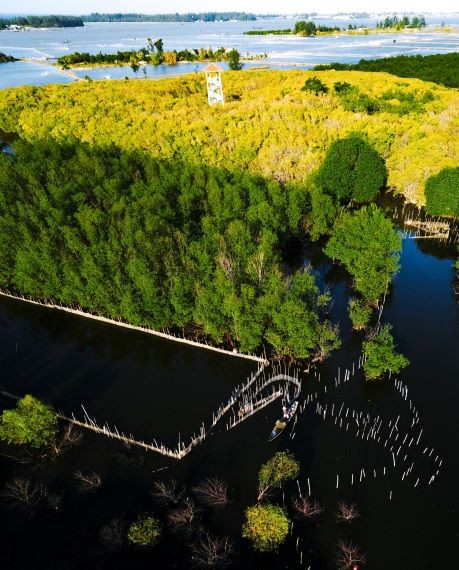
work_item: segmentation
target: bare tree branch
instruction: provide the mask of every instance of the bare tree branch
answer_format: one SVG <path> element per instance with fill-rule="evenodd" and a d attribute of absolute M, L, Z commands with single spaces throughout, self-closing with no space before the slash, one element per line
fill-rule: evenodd
<path fill-rule="evenodd" d="M 191 550 L 193 554 L 193 562 L 199 566 L 207 568 L 222 568 L 229 565 L 231 562 L 231 555 L 233 552 L 233 547 L 231 542 L 228 537 L 222 538 L 215 537 L 208 533 L 203 533 L 196 542 L 190 545 Z"/>
<path fill-rule="evenodd" d="M 354 570 L 359 568 L 358 565 L 360 564 L 364 564 L 366 560 L 366 556 L 359 550 L 359 548 L 351 543 L 340 541 L 338 545 L 338 554 L 336 560 L 338 570 Z"/>
<path fill-rule="evenodd" d="M 184 506 L 178 508 L 170 511 L 168 515 L 168 519 L 169 523 L 173 526 L 180 526 L 189 525 L 195 520 L 197 515 L 199 511 L 196 507 L 193 501 L 187 500 Z"/>
<path fill-rule="evenodd" d="M 7 483 L 1 496 L 9 503 L 12 508 L 17 508 L 22 510 L 28 512 L 29 516 L 33 515 L 43 499 L 45 499 L 48 493 L 46 487 L 41 483 L 35 484 L 27 479 L 16 478 Z"/>
<path fill-rule="evenodd" d="M 81 430 L 76 429 L 73 424 L 69 423 L 65 428 L 60 436 L 51 442 L 51 449 L 55 455 L 59 455 L 69 448 L 78 445 L 81 441 L 83 437 Z"/>
<path fill-rule="evenodd" d="M 104 548 L 109 551 L 113 551 L 121 549 L 125 545 L 126 525 L 120 518 L 115 518 L 101 528 L 99 532 L 99 539 Z"/>
<path fill-rule="evenodd" d="M 303 497 L 304 498 L 298 498 L 293 501 L 293 505 L 297 515 L 300 518 L 311 518 L 321 513 L 322 509 L 319 503 L 315 500 L 313 501 L 307 498 Z"/>
<path fill-rule="evenodd" d="M 336 515 L 337 521 L 349 522 L 359 516 L 359 513 L 355 504 L 348 504 L 344 502 L 340 502 L 338 505 L 338 509 Z"/>
<path fill-rule="evenodd" d="M 87 492 L 91 491 L 93 492 L 99 489 L 102 485 L 102 477 L 97 473 L 92 471 L 87 473 L 83 473 L 78 469 L 74 474 L 75 479 L 79 480 L 79 490 L 82 492 Z"/>
<path fill-rule="evenodd" d="M 185 490 L 178 488 L 177 483 L 173 478 L 170 482 L 161 481 L 157 481 L 153 484 L 153 488 L 152 495 L 157 501 L 167 504 L 177 505 L 184 494 Z"/>
<path fill-rule="evenodd" d="M 228 486 L 224 481 L 214 478 L 207 478 L 192 489 L 194 494 L 197 496 L 198 500 L 204 504 L 211 506 L 221 506 L 227 504 L 228 500 Z"/>

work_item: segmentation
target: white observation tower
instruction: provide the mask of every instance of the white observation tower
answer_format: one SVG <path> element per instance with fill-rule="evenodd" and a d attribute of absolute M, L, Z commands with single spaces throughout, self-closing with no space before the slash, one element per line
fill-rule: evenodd
<path fill-rule="evenodd" d="M 202 70 L 206 75 L 207 89 L 208 97 L 208 101 L 209 105 L 213 105 L 219 103 L 224 104 L 223 87 L 222 89 L 221 72 L 224 70 L 214 63 L 212 63 Z"/>

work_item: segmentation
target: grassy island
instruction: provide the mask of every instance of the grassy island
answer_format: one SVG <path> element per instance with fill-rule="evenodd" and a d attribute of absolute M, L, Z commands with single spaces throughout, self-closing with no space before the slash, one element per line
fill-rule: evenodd
<path fill-rule="evenodd" d="M 367 206 L 385 185 L 418 203 L 423 203 L 425 182 L 445 169 L 457 167 L 459 143 L 455 135 L 459 122 L 459 109 L 456 91 L 417 80 L 400 80 L 388 74 L 331 71 L 321 72 L 228 72 L 223 75 L 226 105 L 208 107 L 203 74 L 152 82 L 112 81 L 4 89 L 0 103 L 0 130 L 19 135 L 13 144 L 16 157 L 0 156 L 0 288 L 91 310 L 133 324 L 183 331 L 186 336 L 251 353 L 264 345 L 280 357 L 321 359 L 339 345 L 339 332 L 327 317 L 328 295 L 319 288 L 308 268 L 288 266 L 289 255 L 306 239 L 330 238 L 325 252 L 344 265 L 353 279 L 353 288 L 364 302 L 375 307 L 397 268 L 399 242 L 392 224 L 380 210 Z M 357 242 L 365 234 L 364 251 L 379 251 L 364 262 L 348 258 L 341 248 L 343 232 Z M 379 263 L 391 257 L 393 264 Z"/>
<path fill-rule="evenodd" d="M 426 27 L 426 22 L 424 18 L 415 16 L 411 20 L 407 17 L 399 18 L 395 16 L 386 18 L 384 21 L 378 22 L 374 28 L 357 27 L 357 25 L 349 24 L 347 30 L 341 28 L 337 26 L 333 27 L 317 25 L 312 21 L 300 21 L 296 22 L 294 28 L 282 29 L 271 29 L 269 30 L 257 29 L 244 32 L 245 35 L 295 35 L 308 37 L 317 35 L 330 34 L 347 34 L 351 35 L 375 33 L 394 33 L 409 30 L 420 30 Z"/>
<path fill-rule="evenodd" d="M 260 30 L 252 30 L 244 32 L 245 35 L 289 35 L 310 36 L 340 32 L 342 28 L 336 27 L 330 27 L 319 25 L 318 27 L 314 22 L 308 21 L 297 21 L 293 29 L 282 29 Z"/>

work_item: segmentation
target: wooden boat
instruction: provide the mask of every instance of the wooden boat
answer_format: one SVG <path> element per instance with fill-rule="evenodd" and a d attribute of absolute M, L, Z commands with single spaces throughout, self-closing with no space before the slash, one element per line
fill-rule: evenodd
<path fill-rule="evenodd" d="M 290 422 L 293 418 L 297 410 L 298 402 L 295 400 L 288 406 L 286 414 L 284 414 L 282 418 L 277 420 L 271 433 L 267 441 L 270 442 L 277 438 L 285 429 Z"/>

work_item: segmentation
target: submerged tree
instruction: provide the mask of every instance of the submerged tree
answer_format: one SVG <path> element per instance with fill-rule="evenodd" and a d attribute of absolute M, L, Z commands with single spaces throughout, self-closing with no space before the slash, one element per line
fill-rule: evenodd
<path fill-rule="evenodd" d="M 299 472 L 299 463 L 290 452 L 277 452 L 274 456 L 261 466 L 259 473 L 259 479 L 258 492 L 259 490 L 258 501 L 262 500 L 273 488 L 279 488 L 284 482 L 297 476 Z"/>
<path fill-rule="evenodd" d="M 359 516 L 359 513 L 356 504 L 350 504 L 343 502 L 338 503 L 338 507 L 337 511 L 336 516 L 337 521 L 349 522 Z"/>
<path fill-rule="evenodd" d="M 74 427 L 73 423 L 69 423 L 61 432 L 59 435 L 52 439 L 50 443 L 52 451 L 56 456 L 62 454 L 64 451 L 81 443 L 83 436 L 82 432 Z"/>
<path fill-rule="evenodd" d="M 231 555 L 233 552 L 233 546 L 228 537 L 220 538 L 214 536 L 207 532 L 205 532 L 200 535 L 198 539 L 190 545 L 193 556 L 193 562 L 198 566 L 206 568 L 222 568 L 231 564 Z"/>
<path fill-rule="evenodd" d="M 197 496 L 200 502 L 210 506 L 222 506 L 228 503 L 228 486 L 226 482 L 216 478 L 207 478 L 192 489 L 194 494 Z"/>
<path fill-rule="evenodd" d="M 266 552 L 277 549 L 283 543 L 288 533 L 290 522 L 284 510 L 277 506 L 270 504 L 259 504 L 249 507 L 246 511 L 246 520 L 243 526 L 243 537 L 250 540 L 255 550 Z"/>
<path fill-rule="evenodd" d="M 179 488 L 177 484 L 176 480 L 173 479 L 167 482 L 165 481 L 158 481 L 154 482 L 153 487 L 152 495 L 156 501 L 164 505 L 171 506 L 176 506 L 181 500 L 185 492 L 185 488 Z"/>
<path fill-rule="evenodd" d="M 126 535 L 126 524 L 122 519 L 114 518 L 100 529 L 99 534 L 99 540 L 104 548 L 109 551 L 115 551 L 124 547 Z"/>
<path fill-rule="evenodd" d="M 75 479 L 79 482 L 79 488 L 80 492 L 94 492 L 101 488 L 103 481 L 102 477 L 98 473 L 91 471 L 83 474 L 80 470 L 76 470 L 74 474 Z"/>
<path fill-rule="evenodd" d="M 351 543 L 340 541 L 338 545 L 338 554 L 337 552 L 336 562 L 338 570 L 353 570 L 358 567 L 359 564 L 364 564 L 366 560 L 366 556 L 361 552 L 359 548 Z"/>
<path fill-rule="evenodd" d="M 184 526 L 185 527 L 190 526 L 194 521 L 195 523 L 200 511 L 193 501 L 187 498 L 182 505 L 174 509 L 171 509 L 168 513 L 168 521 L 171 527 L 182 530 Z"/>
<path fill-rule="evenodd" d="M 36 511 L 44 499 L 48 496 L 48 492 L 45 486 L 41 483 L 36 484 L 28 479 L 16 478 L 7 483 L 2 493 L 2 497 L 8 502 L 11 508 L 15 508 L 26 512 L 30 517 L 34 515 Z"/>
<path fill-rule="evenodd" d="M 409 361 L 405 356 L 395 351 L 395 342 L 391 332 L 391 326 L 388 323 L 380 328 L 378 332 L 371 338 L 363 343 L 363 352 L 366 358 L 363 366 L 367 379 L 371 380 L 379 378 L 386 372 L 391 372 L 396 373 L 409 365 Z"/>
<path fill-rule="evenodd" d="M 27 395 L 18 401 L 16 408 L 11 410 L 4 410 L 0 419 L 0 438 L 6 441 L 10 444 L 27 445 L 33 448 L 42 448 L 48 446 L 55 437 L 57 433 L 58 425 L 58 418 L 52 407 L 39 401 L 31 395 Z"/>
<path fill-rule="evenodd" d="M 318 515 L 322 512 L 322 508 L 317 500 L 312 500 L 306 497 L 298 497 L 293 502 L 293 506 L 296 512 L 297 518 L 311 518 Z"/>

